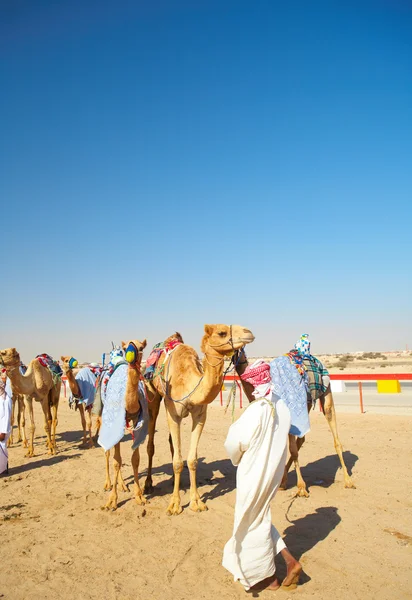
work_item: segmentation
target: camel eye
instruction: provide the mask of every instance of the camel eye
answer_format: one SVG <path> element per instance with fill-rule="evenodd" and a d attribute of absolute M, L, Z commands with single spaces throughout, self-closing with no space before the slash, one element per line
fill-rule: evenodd
<path fill-rule="evenodd" d="M 220 332 L 217 334 L 221 337 L 225 337 L 226 336 L 226 332 Z"/>

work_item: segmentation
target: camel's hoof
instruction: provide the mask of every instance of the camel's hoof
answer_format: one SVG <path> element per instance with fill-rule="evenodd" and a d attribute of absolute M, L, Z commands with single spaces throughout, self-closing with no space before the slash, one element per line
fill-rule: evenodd
<path fill-rule="evenodd" d="M 180 501 L 172 501 L 169 506 L 167 510 L 167 515 L 171 516 L 178 515 L 183 512 L 183 510 L 181 506 Z"/>
<path fill-rule="evenodd" d="M 356 485 L 350 480 L 346 481 L 345 482 L 344 487 L 350 489 L 356 489 Z"/>
<path fill-rule="evenodd" d="M 112 490 L 112 486 L 109 482 L 109 485 L 107 482 L 104 486 L 104 491 L 110 491 Z"/>
<path fill-rule="evenodd" d="M 295 494 L 294 497 L 303 497 L 307 498 L 309 497 L 309 493 L 306 488 L 298 488 L 298 489 Z"/>
<path fill-rule="evenodd" d="M 23 448 L 28 448 L 29 446 L 27 441 L 24 441 L 23 444 Z"/>
<path fill-rule="evenodd" d="M 135 496 L 135 500 L 138 505 L 142 505 L 143 506 L 147 504 L 148 502 L 146 498 L 142 495 L 143 496 Z"/>
<path fill-rule="evenodd" d="M 190 510 L 194 511 L 195 512 L 200 512 L 207 511 L 208 509 L 207 505 L 204 503 L 199 499 L 200 500 L 195 500 L 191 501 L 189 506 Z"/>
<path fill-rule="evenodd" d="M 24 456 L 28 458 L 30 458 L 34 457 L 34 453 L 32 452 L 27 452 Z"/>
<path fill-rule="evenodd" d="M 154 489 L 154 488 L 151 482 L 149 484 L 146 480 L 144 487 L 144 494 L 149 494 L 153 493 Z"/>
<path fill-rule="evenodd" d="M 286 491 L 287 489 L 287 485 L 285 484 L 281 484 L 279 487 L 279 491 Z"/>
<path fill-rule="evenodd" d="M 117 510 L 117 497 L 116 499 L 112 498 L 109 498 L 108 502 L 101 508 L 105 510 L 109 510 L 113 511 Z"/>

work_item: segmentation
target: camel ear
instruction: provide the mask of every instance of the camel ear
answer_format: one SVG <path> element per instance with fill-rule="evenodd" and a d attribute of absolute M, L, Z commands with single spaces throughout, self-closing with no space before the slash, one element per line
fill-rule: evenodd
<path fill-rule="evenodd" d="M 65 357 L 63 356 L 61 356 L 61 361 L 65 362 L 63 361 L 65 361 Z"/>
<path fill-rule="evenodd" d="M 212 325 L 205 324 L 204 329 L 205 333 L 210 336 L 213 332 L 214 330 L 214 326 Z"/>
<path fill-rule="evenodd" d="M 123 349 L 125 349 L 127 345 L 126 342 L 122 341 L 121 344 Z"/>
<path fill-rule="evenodd" d="M 147 345 L 147 341 L 145 338 L 142 343 L 143 348 L 145 348 Z"/>

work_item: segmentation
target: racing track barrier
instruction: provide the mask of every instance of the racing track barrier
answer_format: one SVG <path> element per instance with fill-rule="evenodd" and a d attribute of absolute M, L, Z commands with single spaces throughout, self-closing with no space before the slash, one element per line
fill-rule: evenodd
<path fill-rule="evenodd" d="M 387 381 L 397 382 L 399 385 L 397 386 L 400 392 L 400 381 L 412 381 L 412 373 L 407 373 L 399 374 L 395 373 L 381 374 L 353 374 L 349 373 L 347 374 L 329 374 L 331 380 L 346 381 L 353 381 L 358 383 L 360 412 L 364 414 L 363 397 L 363 391 L 362 382 L 369 381 L 374 381 L 378 382 Z M 241 410 L 243 407 L 243 389 L 241 385 L 239 375 L 226 375 L 223 382 L 228 381 L 234 381 L 240 392 L 240 398 L 239 403 Z M 223 394 L 221 389 L 220 394 L 220 406 L 223 406 Z M 320 409 L 322 412 L 322 408 L 320 404 Z"/>

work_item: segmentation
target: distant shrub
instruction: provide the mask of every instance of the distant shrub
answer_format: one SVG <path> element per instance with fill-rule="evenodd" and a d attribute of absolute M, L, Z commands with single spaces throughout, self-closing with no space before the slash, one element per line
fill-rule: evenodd
<path fill-rule="evenodd" d="M 385 364 L 380 364 L 381 369 L 382 368 L 386 368 L 387 365 Z"/>

